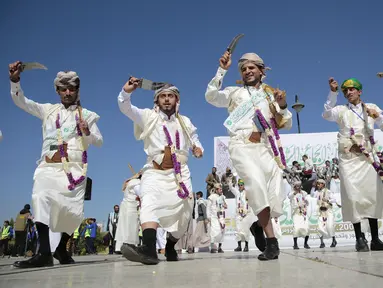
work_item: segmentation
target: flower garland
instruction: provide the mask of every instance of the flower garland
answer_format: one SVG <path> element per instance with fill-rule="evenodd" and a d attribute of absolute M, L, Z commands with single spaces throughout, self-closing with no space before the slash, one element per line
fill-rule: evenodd
<path fill-rule="evenodd" d="M 298 198 L 301 198 L 297 196 L 296 199 L 298 206 L 299 210 L 299 214 L 304 216 L 304 220 L 306 221 L 307 211 L 306 201 L 304 196 L 300 197 L 302 198 L 303 206 L 303 208 L 300 204 L 301 200 Z M 300 191 L 299 193 L 301 194 Z"/>
<path fill-rule="evenodd" d="M 63 166 L 64 172 L 66 173 L 69 183 L 68 188 L 71 192 L 73 190 L 80 184 L 85 180 L 87 172 L 88 165 L 87 156 L 87 152 L 85 149 L 85 145 L 83 135 L 78 122 L 79 119 L 77 113 L 75 117 L 76 121 L 76 125 L 77 135 L 81 137 L 81 141 L 82 161 L 83 167 L 81 176 L 77 179 L 75 179 L 69 169 L 68 163 L 66 158 L 61 130 L 60 118 L 60 114 L 58 113 L 55 123 L 56 125 L 58 145 Z"/>
<path fill-rule="evenodd" d="M 174 145 L 169 132 L 166 126 L 164 125 L 163 124 L 163 129 L 166 136 L 167 142 L 171 150 L 171 156 L 174 169 L 177 183 L 177 188 L 178 186 L 177 193 L 178 197 L 182 199 L 186 199 L 189 195 L 190 194 L 187 188 L 182 179 L 181 170 L 181 165 L 177 158 L 176 149 L 180 151 L 180 139 L 178 129 L 175 134 L 176 138 L 176 148 Z"/>
<path fill-rule="evenodd" d="M 281 169 L 285 169 L 286 167 L 286 161 L 285 156 L 278 131 L 276 127 L 276 122 L 274 117 L 271 117 L 270 119 L 272 130 L 274 134 L 277 141 L 278 149 L 277 148 L 274 140 L 272 132 L 271 134 L 270 126 L 267 122 L 261 111 L 258 107 L 255 108 L 256 112 L 256 115 L 262 127 L 265 131 L 267 137 L 271 146 L 274 155 L 274 159 L 277 163 L 278 165 Z"/>
<path fill-rule="evenodd" d="M 243 219 L 246 215 L 247 217 L 248 209 L 248 202 L 246 202 L 246 210 L 244 209 L 243 208 L 241 204 L 242 202 L 241 196 L 243 195 L 240 195 L 239 198 L 238 208 L 238 212 Z"/>
<path fill-rule="evenodd" d="M 263 115 L 259 107 L 255 106 L 256 115 L 261 125 L 265 132 L 273 152 L 274 158 L 278 165 L 281 169 L 285 169 L 287 164 L 286 165 L 286 160 L 285 155 L 278 130 L 277 127 L 277 123 L 274 115 L 270 112 L 270 126 L 269 124 Z M 267 87 L 262 86 L 269 104 L 273 104 L 271 98 L 269 94 L 266 90 Z M 276 146 L 273 135 L 275 137 L 277 142 Z M 270 133 L 272 129 L 273 133 Z M 270 128 L 271 125 L 271 130 Z"/>
<path fill-rule="evenodd" d="M 226 224 L 225 223 L 225 209 L 223 208 L 223 204 L 219 203 L 218 202 L 219 198 L 218 198 L 216 203 L 217 209 L 218 207 L 217 215 L 220 225 L 220 226 L 222 230 L 225 229 Z M 219 197 L 221 197 L 220 195 Z"/>
<path fill-rule="evenodd" d="M 372 147 L 372 151 L 375 151 L 379 159 L 380 163 L 376 162 L 370 154 L 363 145 L 363 142 L 359 143 L 358 142 L 355 135 L 355 131 L 353 127 L 353 121 L 351 116 L 350 119 L 350 138 L 353 144 L 358 146 L 361 151 L 365 156 L 366 157 L 368 162 L 372 165 L 382 181 L 383 181 L 383 154 L 382 152 L 378 150 L 377 143 L 374 138 L 373 133 L 373 132 L 369 135 L 368 139 L 370 142 Z M 363 102 L 362 104 L 362 108 L 365 113 L 365 111 L 365 106 Z M 368 130 L 368 121 L 366 120 L 366 124 L 367 128 L 366 130 Z M 367 118 L 368 117 L 366 112 L 365 114 L 366 119 Z M 351 111 L 355 112 L 349 107 Z"/>

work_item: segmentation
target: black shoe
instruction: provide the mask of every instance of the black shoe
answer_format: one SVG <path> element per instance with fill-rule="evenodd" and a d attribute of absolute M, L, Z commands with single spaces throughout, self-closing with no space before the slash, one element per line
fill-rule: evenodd
<path fill-rule="evenodd" d="M 332 248 L 336 247 L 337 243 L 337 241 L 335 240 L 331 242 L 333 243 L 329 246 Z"/>
<path fill-rule="evenodd" d="M 298 245 L 294 245 L 293 248 L 295 250 L 299 250 L 299 249 Z"/>
<path fill-rule="evenodd" d="M 319 248 L 325 248 L 325 244 L 323 243 L 321 243 Z"/>
<path fill-rule="evenodd" d="M 382 251 L 383 249 L 383 243 L 379 238 L 377 239 L 371 240 L 370 247 L 372 252 L 373 251 Z"/>
<path fill-rule="evenodd" d="M 245 246 L 244 250 L 243 248 L 243 252 L 249 252 L 249 250 L 248 246 Z"/>
<path fill-rule="evenodd" d="M 217 253 L 219 251 L 216 249 L 212 249 L 211 248 L 210 253 Z"/>
<path fill-rule="evenodd" d="M 224 252 L 221 247 L 220 249 L 219 247 L 218 252 L 219 253 L 224 253 Z"/>
<path fill-rule="evenodd" d="M 359 238 L 356 240 L 356 244 L 355 247 L 358 252 L 368 252 L 369 250 L 368 244 L 365 242 L 363 238 Z"/>
<path fill-rule="evenodd" d="M 54 258 L 58 260 L 61 265 L 63 265 L 74 264 L 75 262 L 71 256 L 70 257 L 67 251 L 58 251 L 57 248 L 53 255 Z"/>
<path fill-rule="evenodd" d="M 311 249 L 309 245 L 306 243 L 305 245 L 304 243 L 304 248 L 307 249 Z"/>
<path fill-rule="evenodd" d="M 262 252 L 264 252 L 266 248 L 266 239 L 264 235 L 264 232 L 262 227 L 258 225 L 258 221 L 256 222 L 254 222 L 250 228 L 250 232 L 251 232 L 255 239 L 255 244 L 258 249 Z"/>
<path fill-rule="evenodd" d="M 267 238 L 267 243 L 265 251 L 258 256 L 258 259 L 262 261 L 273 260 L 278 259 L 278 257 L 280 253 L 278 242 L 276 238 L 269 238 L 268 240 Z"/>
<path fill-rule="evenodd" d="M 46 267 L 50 267 L 54 266 L 53 262 L 53 258 L 51 254 L 42 254 L 38 253 L 33 257 L 25 261 L 18 261 L 13 264 L 14 267 L 21 268 L 29 268 Z"/>
<path fill-rule="evenodd" d="M 123 244 L 122 248 L 121 249 L 122 255 L 128 260 L 134 262 L 139 262 L 143 264 L 150 265 L 155 265 L 159 263 L 159 261 L 155 248 L 152 252 L 146 245 L 142 245 L 138 247 L 131 245 Z"/>
<path fill-rule="evenodd" d="M 236 252 L 241 252 L 242 250 L 243 249 L 239 246 L 233 250 Z"/>
<path fill-rule="evenodd" d="M 174 262 L 179 260 L 178 257 L 177 251 L 174 249 L 174 245 L 172 246 L 166 244 L 165 251 L 165 256 L 167 261 L 170 262 Z"/>

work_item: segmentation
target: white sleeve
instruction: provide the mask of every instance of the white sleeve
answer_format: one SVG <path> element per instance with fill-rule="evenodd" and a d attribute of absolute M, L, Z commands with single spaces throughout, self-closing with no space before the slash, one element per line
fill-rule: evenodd
<path fill-rule="evenodd" d="M 196 147 L 200 148 L 203 153 L 204 151 L 204 149 L 199 139 L 199 137 L 197 133 L 197 129 L 190 121 L 191 131 L 190 129 L 191 134 L 190 136 L 193 142 L 196 146 Z"/>
<path fill-rule="evenodd" d="M 85 141 L 90 145 L 91 144 L 97 147 L 101 147 L 103 143 L 103 137 L 96 123 L 92 123 L 89 129 L 91 133 L 90 134 L 89 136 L 84 136 Z"/>
<path fill-rule="evenodd" d="M 131 99 L 131 94 L 133 93 L 128 93 L 123 90 L 122 90 L 118 96 L 118 104 L 121 112 L 129 118 L 142 129 L 144 128 L 144 123 L 143 119 L 144 109 L 140 109 L 133 105 L 132 106 Z"/>
<path fill-rule="evenodd" d="M 223 79 L 227 71 L 219 67 L 215 76 L 209 83 L 207 89 L 205 93 L 205 98 L 207 102 L 214 106 L 222 108 L 226 108 L 229 107 L 230 101 L 230 95 L 232 92 L 236 87 L 228 87 L 223 90 L 220 91 L 222 84 Z"/>
<path fill-rule="evenodd" d="M 30 114 L 42 120 L 44 119 L 45 111 L 52 105 L 50 104 L 41 104 L 27 98 L 24 94 L 23 90 L 21 89 L 20 82 L 16 83 L 15 83 L 11 81 L 11 95 L 13 100 L 16 105 L 17 106 L 25 111 Z"/>
<path fill-rule="evenodd" d="M 339 115 L 341 106 L 336 106 L 338 92 L 335 92 L 331 91 L 329 92 L 327 100 L 324 105 L 324 110 L 322 116 L 325 119 L 332 122 L 337 122 Z"/>
<path fill-rule="evenodd" d="M 133 190 L 136 196 L 140 197 L 140 185 L 135 185 L 137 186 L 134 186 Z"/>

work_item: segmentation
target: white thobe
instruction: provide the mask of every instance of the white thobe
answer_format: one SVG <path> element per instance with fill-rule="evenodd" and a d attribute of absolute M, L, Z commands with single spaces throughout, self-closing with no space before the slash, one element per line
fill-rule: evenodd
<path fill-rule="evenodd" d="M 309 235 L 309 221 L 307 213 L 308 199 L 307 200 L 308 195 L 305 191 L 301 190 L 296 194 L 294 195 L 295 190 L 293 190 L 289 193 L 288 197 L 290 200 L 291 211 L 293 222 L 293 237 L 305 237 Z M 303 214 L 306 209 L 306 215 Z"/>
<path fill-rule="evenodd" d="M 252 211 L 251 207 L 248 206 L 248 202 L 246 198 L 247 196 L 247 191 L 245 190 L 241 191 L 234 187 L 230 187 L 231 192 L 235 195 L 236 201 L 236 231 L 235 233 L 237 242 L 241 241 L 241 242 L 245 241 L 248 242 L 250 235 L 250 228 L 252 224 L 256 221 L 256 217 Z M 242 209 L 242 214 L 241 212 Z"/>
<path fill-rule="evenodd" d="M 259 132 L 252 119 L 248 119 L 234 132 L 230 132 L 229 152 L 234 168 L 244 181 L 248 190 L 248 201 L 256 216 L 265 208 L 270 207 L 271 217 L 278 217 L 283 214 L 282 201 L 283 196 L 281 196 L 283 189 L 282 175 L 273 155 L 265 133 L 262 132 L 261 143 L 250 143 L 249 138 L 252 132 Z M 207 102 L 217 107 L 227 108 L 230 114 L 235 108 L 251 99 L 250 94 L 257 90 L 253 87 L 228 87 L 220 91 L 223 79 L 227 71 L 219 67 L 216 75 L 208 85 L 205 96 Z M 282 111 L 277 104 L 276 108 L 286 121 L 284 128 L 289 130 L 292 125 L 292 114 L 287 108 Z M 266 120 L 270 122 L 270 113 L 269 104 L 266 98 L 260 100 L 259 107 Z M 263 92 L 262 86 L 260 88 Z"/>
<path fill-rule="evenodd" d="M 135 127 L 135 135 L 138 140 L 143 140 L 144 144 L 144 150 L 147 155 L 147 162 L 143 169 L 140 192 L 141 205 L 140 218 L 140 223 L 157 222 L 164 229 L 177 239 L 183 236 L 187 229 L 189 221 L 192 215 L 193 204 L 192 193 L 192 186 L 190 172 L 187 163 L 189 152 L 192 148 L 191 144 L 188 139 L 177 118 L 173 114 L 170 118 L 162 112 L 151 109 L 140 109 L 131 104 L 131 93 L 127 93 L 122 90 L 118 97 L 118 102 L 121 112 L 131 119 L 134 123 Z M 162 170 L 158 170 L 153 168 L 152 160 L 161 165 L 164 155 L 163 151 L 168 144 L 163 128 L 164 124 L 166 126 L 174 144 L 176 143 L 176 131 L 179 130 L 180 145 L 180 149 L 176 151 L 179 160 L 181 164 L 181 171 L 182 179 L 189 191 L 191 197 L 184 199 L 179 198 L 177 194 L 177 184 L 174 169 Z M 195 145 L 203 150 L 203 148 L 198 138 L 197 130 L 191 122 L 189 118 L 181 116 L 186 126 Z"/>
<path fill-rule="evenodd" d="M 117 229 L 115 238 L 116 244 L 116 251 L 120 251 L 121 246 L 125 243 L 130 244 L 137 245 L 139 242 L 139 235 L 138 237 L 139 229 L 138 203 L 136 199 L 139 193 L 140 185 L 140 179 L 131 179 L 127 184 L 124 192 L 124 196 L 122 201 L 120 205 L 119 216 L 119 220 L 117 224 Z"/>
<path fill-rule="evenodd" d="M 58 144 L 56 126 L 55 122 L 59 113 L 60 117 L 61 130 L 63 141 L 68 144 L 67 149 L 69 161 L 68 166 L 75 179 L 81 176 L 83 166 L 82 161 L 82 153 L 80 143 L 80 138 L 76 132 L 76 122 L 77 106 L 73 105 L 66 109 L 62 104 L 41 104 L 26 98 L 19 84 L 11 82 L 11 95 L 14 102 L 18 107 L 42 120 L 43 140 L 43 144 L 41 156 L 34 174 L 34 180 L 32 196 L 32 204 L 35 221 L 48 225 L 53 232 L 64 232 L 70 234 L 80 225 L 83 219 L 83 204 L 86 185 L 85 180 L 72 191 L 68 189 L 69 182 L 63 168 L 63 163 L 46 163 L 45 157 L 51 158 L 57 152 L 57 148 L 52 148 Z M 87 121 L 91 134 L 88 136 L 84 136 L 86 149 L 92 144 L 99 147 L 103 144 L 103 138 L 96 124 L 100 117 L 97 114 L 86 109 L 82 109 L 83 120 Z"/>
<path fill-rule="evenodd" d="M 317 198 L 318 212 L 318 227 L 317 225 L 319 235 L 325 239 L 335 237 L 335 222 L 333 210 L 333 205 L 336 205 L 336 200 L 332 192 L 328 188 L 324 188 L 320 191 L 316 190 L 311 197 Z M 327 211 L 321 211 L 320 208 L 321 206 L 328 207 Z M 331 205 L 326 204 L 327 200 Z"/>
<path fill-rule="evenodd" d="M 343 221 L 350 221 L 353 223 L 358 223 L 365 218 L 374 218 L 379 219 L 383 217 L 383 184 L 373 166 L 367 162 L 367 158 L 361 153 L 358 155 L 349 151 L 352 145 L 350 137 L 350 128 L 354 129 L 356 137 L 361 139 L 366 150 L 371 153 L 371 146 L 368 140 L 369 133 L 374 133 L 374 123 L 383 131 L 383 117 L 381 114 L 376 120 L 368 116 L 368 132 L 364 120 L 365 116 L 363 113 L 361 103 L 355 106 L 351 104 L 343 105 L 336 105 L 338 92 L 330 92 L 327 100 L 324 106 L 323 118 L 329 121 L 335 122 L 339 125 L 338 142 L 340 189 L 342 201 L 342 211 Z M 367 108 L 374 109 L 380 113 L 381 109 L 374 104 L 366 104 Z"/>
<path fill-rule="evenodd" d="M 210 221 L 210 235 L 211 243 L 223 243 L 225 234 L 225 227 L 226 229 L 225 220 L 225 210 L 224 206 L 226 205 L 225 199 L 227 198 L 223 195 L 219 195 L 214 193 L 209 196 L 207 206 L 207 214 Z"/>

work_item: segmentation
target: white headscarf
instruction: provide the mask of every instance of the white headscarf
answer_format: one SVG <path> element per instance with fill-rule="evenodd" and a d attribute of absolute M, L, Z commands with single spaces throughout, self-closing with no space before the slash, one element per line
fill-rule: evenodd
<path fill-rule="evenodd" d="M 262 82 L 266 77 L 265 71 L 267 70 L 271 70 L 271 68 L 265 66 L 263 59 L 258 55 L 255 53 L 247 53 L 243 55 L 242 56 L 238 62 L 238 68 L 240 72 L 241 72 L 243 65 L 250 62 L 253 63 L 261 68 L 261 71 L 263 75 L 261 79 Z"/>
<path fill-rule="evenodd" d="M 180 93 L 177 87 L 171 84 L 167 84 L 162 87 L 156 90 L 154 96 L 154 108 L 157 112 L 159 109 L 157 103 L 159 95 L 166 92 L 174 94 L 177 98 L 176 111 L 176 113 L 178 113 L 180 104 Z"/>

